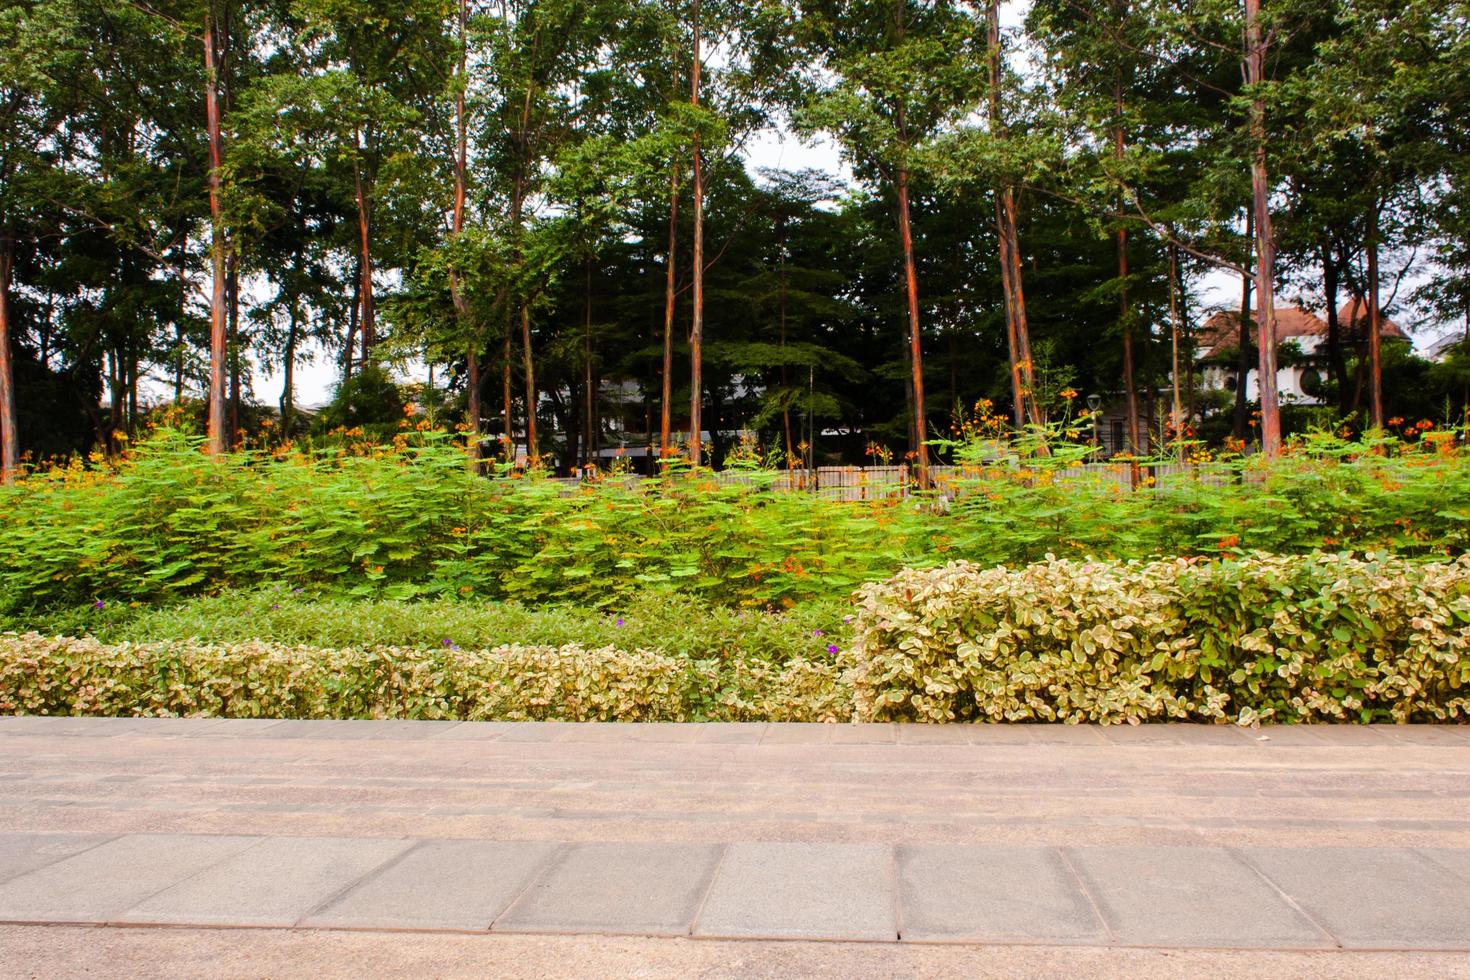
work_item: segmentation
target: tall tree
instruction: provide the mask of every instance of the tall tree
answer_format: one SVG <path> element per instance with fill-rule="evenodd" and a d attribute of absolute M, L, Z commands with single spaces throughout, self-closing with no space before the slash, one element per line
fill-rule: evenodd
<path fill-rule="evenodd" d="M 925 402 L 921 313 L 911 207 L 912 178 L 921 148 L 947 126 L 958 121 L 978 100 L 980 92 L 972 67 L 975 59 L 973 23 L 949 4 L 928 5 L 904 0 L 873 0 L 854 4 L 816 2 L 803 5 L 803 21 L 823 74 L 813 79 L 815 90 L 798 119 L 807 128 L 832 133 L 860 174 L 892 194 L 903 266 L 911 428 L 910 443 L 920 484 L 928 483 L 927 411 Z"/>

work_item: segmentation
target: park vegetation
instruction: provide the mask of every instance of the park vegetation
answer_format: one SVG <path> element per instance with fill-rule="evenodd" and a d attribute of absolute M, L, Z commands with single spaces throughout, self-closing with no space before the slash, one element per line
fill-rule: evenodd
<path fill-rule="evenodd" d="M 421 402 L 442 407 L 444 427 L 485 436 L 487 456 L 521 451 L 566 471 L 597 465 L 632 432 L 659 456 L 722 466 L 748 431 L 795 463 L 858 462 L 866 444 L 909 460 L 924 483 L 933 436 L 956 406 L 992 398 L 1017 430 L 1044 423 L 1076 388 L 1124 404 L 1131 450 L 1199 431 L 1276 452 L 1305 423 L 1384 430 L 1394 417 L 1459 423 L 1470 389 L 1465 353 L 1433 366 L 1378 338 L 1385 315 L 1456 328 L 1470 307 L 1469 171 L 1470 34 L 1464 0 L 1034 0 L 1030 3 L 788 0 L 397 0 L 11 0 L 0 13 L 0 475 L 9 480 L 48 457 L 118 452 L 160 398 L 194 408 L 216 455 L 258 438 L 265 420 L 295 436 L 312 426 L 296 400 L 294 372 L 308 357 L 330 357 L 341 380 L 338 409 L 381 422 L 399 402 L 384 373 L 413 360 L 435 369 Z M 1239 279 L 1244 319 L 1270 324 L 1279 301 L 1326 312 L 1322 399 L 1312 419 L 1283 417 L 1271 383 L 1294 353 L 1241 330 L 1235 365 L 1265 380 L 1258 404 L 1201 388 L 1192 369 L 1203 279 L 1216 272 Z M 838 148 L 851 179 L 747 167 L 752 146 L 778 129 Z M 255 368 L 273 371 L 280 390 L 253 391 Z M 1365 316 L 1338 322 L 1347 299 Z"/>

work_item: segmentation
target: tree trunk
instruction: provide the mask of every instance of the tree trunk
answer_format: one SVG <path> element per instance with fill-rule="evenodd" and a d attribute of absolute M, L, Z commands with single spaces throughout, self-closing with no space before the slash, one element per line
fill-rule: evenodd
<path fill-rule="evenodd" d="M 1252 359 L 1251 325 L 1253 313 L 1251 303 L 1253 280 L 1249 273 L 1244 273 L 1241 282 L 1241 303 L 1239 312 L 1237 342 L 1237 381 L 1233 429 L 1235 438 L 1243 442 L 1248 438 L 1248 403 L 1247 388 Z M 1254 251 L 1254 235 L 1255 219 L 1253 210 L 1248 210 L 1246 232 L 1249 253 L 1244 266 L 1249 267 Z"/>
<path fill-rule="evenodd" d="M 1339 266 L 1325 233 L 1319 245 L 1323 274 L 1324 296 L 1326 301 L 1327 347 L 1329 362 L 1337 388 L 1339 410 L 1345 416 L 1348 411 L 1348 383 L 1346 363 L 1343 351 L 1341 326 L 1338 314 Z"/>
<path fill-rule="evenodd" d="M 462 231 L 466 198 L 467 130 L 465 108 L 465 91 L 467 84 L 467 0 L 459 0 L 457 25 L 460 48 L 456 71 L 456 89 L 455 112 L 456 139 L 451 239 L 458 239 Z M 466 349 L 467 442 L 472 459 L 479 460 L 481 405 L 479 385 L 478 333 L 470 322 L 470 314 L 457 269 L 451 266 L 448 274 L 452 302 L 460 328 L 467 334 Z"/>
<path fill-rule="evenodd" d="M 1014 187 L 1003 181 L 996 191 L 996 217 L 1003 290 L 1006 305 L 1012 386 L 1017 426 L 1041 424 L 1039 408 L 1035 402 L 1034 366 L 1029 341 L 1029 331 L 1026 318 L 1022 272 L 1019 254 L 1018 218 Z M 1001 62 L 1001 41 L 997 0 L 990 0 L 987 9 L 989 81 L 987 105 L 990 130 L 996 138 L 1005 139 L 1008 135 L 1000 100 L 1002 79 Z"/>
<path fill-rule="evenodd" d="M 1125 227 L 1120 226 L 1116 232 L 1117 275 L 1119 282 L 1119 321 L 1122 343 L 1123 376 L 1125 395 L 1125 407 L 1128 417 L 1127 428 L 1130 452 L 1136 456 L 1141 449 L 1138 415 L 1138 396 L 1136 384 L 1133 326 L 1130 311 L 1127 280 L 1129 273 L 1127 246 L 1128 233 Z M 1115 161 L 1121 163 L 1125 155 L 1125 136 L 1122 123 L 1123 103 L 1121 76 L 1115 77 L 1114 88 L 1115 123 L 1113 129 L 1113 152 Z"/>
<path fill-rule="evenodd" d="M 211 225 L 210 250 L 213 282 L 211 300 L 210 357 L 210 383 L 208 417 L 208 452 L 214 456 L 222 455 L 226 449 L 225 414 L 226 330 L 225 255 L 224 230 L 220 197 L 220 176 L 222 165 L 222 145 L 214 32 L 214 16 L 212 7 L 206 12 L 203 39 L 205 62 L 205 89 L 209 155 L 208 189 Z"/>
<path fill-rule="evenodd" d="M 354 260 L 351 301 L 349 309 L 348 326 L 344 342 L 342 365 L 343 382 L 351 377 L 354 363 L 354 352 L 359 329 L 361 284 L 361 256 L 359 253 Z"/>
<path fill-rule="evenodd" d="M 595 464 L 598 446 L 594 435 L 599 425 L 596 415 L 597 400 L 593 366 L 592 317 L 592 261 L 590 253 L 585 257 L 584 278 L 584 366 L 583 451 L 589 465 Z"/>
<path fill-rule="evenodd" d="M 779 223 L 780 233 L 778 260 L 778 319 L 779 341 L 783 354 L 780 370 L 780 383 L 782 394 L 782 420 L 785 448 L 786 469 L 792 469 L 794 448 L 792 438 L 789 398 L 789 385 L 788 370 L 784 354 L 787 338 L 787 281 L 785 268 L 786 238 L 785 219 Z"/>
<path fill-rule="evenodd" d="M 1384 415 L 1381 354 L 1381 312 L 1379 304 L 1379 201 L 1375 198 L 1368 211 L 1366 237 L 1368 313 L 1368 346 L 1371 423 L 1374 429 L 1384 429 Z"/>
<path fill-rule="evenodd" d="M 1259 330 L 1258 348 L 1262 451 L 1268 459 L 1278 456 L 1281 449 L 1281 425 L 1277 393 L 1277 344 L 1274 302 L 1274 270 L 1275 248 L 1269 200 L 1269 186 L 1266 161 L 1265 102 L 1258 89 L 1253 96 L 1250 111 L 1250 128 L 1253 144 L 1250 170 L 1253 196 L 1257 260 L 1256 283 Z M 1254 87 L 1265 82 L 1267 45 L 1260 23 L 1260 0 L 1244 0 L 1247 36 L 1247 83 Z"/>
<path fill-rule="evenodd" d="M 691 360 L 690 458 L 692 466 L 696 468 L 701 464 L 702 410 L 702 350 L 704 309 L 703 280 L 703 173 L 700 141 L 696 133 L 693 143 L 692 161 L 693 197 L 692 321 L 690 336 Z M 700 51 L 700 0 L 694 0 L 692 11 L 693 35 L 693 52 L 691 74 L 691 105 L 697 108 L 700 103 L 701 56 Z"/>
<path fill-rule="evenodd" d="M 919 487 L 929 487 L 928 452 L 926 442 L 926 417 L 923 378 L 918 289 L 910 217 L 909 186 L 909 172 L 907 167 L 899 167 L 896 175 L 899 221 L 904 260 L 905 289 L 907 304 L 910 360 L 913 397 L 913 422 L 915 433 L 916 474 Z"/>
<path fill-rule="evenodd" d="M 515 442 L 513 430 L 512 359 L 513 355 L 512 322 L 507 314 L 505 332 L 503 340 L 502 381 L 502 419 L 504 434 L 504 447 L 506 462 L 512 464 L 515 460 Z"/>
<path fill-rule="evenodd" d="M 229 362 L 229 388 L 227 414 L 227 445 L 232 451 L 240 445 L 241 418 L 241 355 L 239 333 L 238 258 L 232 254 L 227 259 L 226 287 L 227 293 L 227 346 Z"/>
<path fill-rule="evenodd" d="M 671 163 L 669 227 L 665 292 L 664 326 L 662 359 L 660 436 L 660 461 L 666 460 L 672 453 L 671 436 L 672 377 L 673 359 L 673 330 L 676 302 L 676 258 L 677 236 L 678 176 L 678 161 Z"/>
<path fill-rule="evenodd" d="M 9 303 L 14 251 L 14 239 L 8 235 L 0 235 L 0 484 L 9 485 L 14 483 L 18 472 L 19 456 Z"/>
<path fill-rule="evenodd" d="M 522 302 L 520 309 L 521 335 L 523 362 L 525 380 L 528 459 L 528 468 L 539 468 L 539 458 L 537 432 L 537 393 L 532 350 L 529 302 Z"/>
<path fill-rule="evenodd" d="M 183 390 L 186 330 L 185 326 L 187 301 L 186 277 L 187 235 L 181 237 L 177 252 L 176 274 L 178 281 L 178 300 L 175 324 L 175 338 L 176 348 L 174 354 L 173 403 L 176 407 L 181 403 Z"/>
<path fill-rule="evenodd" d="M 370 245 L 371 227 L 371 204 L 360 162 L 355 161 L 353 166 L 354 184 L 359 236 L 360 262 L 360 323 L 362 360 L 364 367 L 368 362 L 376 342 L 375 313 Z M 354 133 L 355 145 L 360 150 L 361 138 L 355 129 Z"/>
<path fill-rule="evenodd" d="M 1171 335 L 1171 432 L 1177 447 L 1177 455 L 1182 463 L 1184 456 L 1184 419 L 1180 380 L 1181 363 L 1180 358 L 1180 343 L 1183 326 L 1182 312 L 1179 300 L 1178 265 L 1178 251 L 1171 231 L 1168 249 L 1169 303 Z"/>
<path fill-rule="evenodd" d="M 283 439 L 288 436 L 294 416 L 294 363 L 298 341 L 300 315 L 294 298 L 290 307 L 288 332 L 283 355 L 283 387 L 279 405 L 281 424 L 281 435 Z"/>

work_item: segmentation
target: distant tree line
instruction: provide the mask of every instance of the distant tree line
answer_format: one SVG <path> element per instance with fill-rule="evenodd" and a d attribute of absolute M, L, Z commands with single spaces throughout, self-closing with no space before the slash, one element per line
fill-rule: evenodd
<path fill-rule="evenodd" d="M 999 0 L 108 0 L 6 0 L 0 11 L 0 470 L 11 480 L 23 450 L 37 456 L 103 445 L 138 426 L 143 379 L 204 406 L 211 452 L 230 451 L 254 402 L 252 364 L 280 374 L 280 427 L 299 426 L 292 372 L 308 349 L 332 352 L 346 387 L 379 391 L 382 368 L 410 358 L 433 364 L 461 428 L 572 468 L 589 463 L 632 415 L 660 453 L 720 464 L 736 431 L 757 430 L 789 460 L 811 458 L 812 432 L 848 431 L 863 442 L 901 445 L 924 476 L 930 435 L 959 407 L 992 398 L 1019 428 L 1045 421 L 1065 391 L 1101 391 L 1126 403 L 1131 447 L 1153 416 L 1180 432 L 1195 406 L 1188 369 L 1201 277 L 1223 268 L 1242 282 L 1240 368 L 1259 371 L 1259 448 L 1280 449 L 1273 310 L 1287 296 L 1328 311 L 1328 402 L 1344 413 L 1350 361 L 1364 365 L 1363 427 L 1425 403 L 1423 373 L 1395 372 L 1374 328 L 1355 333 L 1334 314 L 1341 299 L 1358 298 L 1374 326 L 1395 303 L 1470 325 L 1470 2 L 1443 0 L 1032 0 L 1020 30 L 1003 30 Z M 748 172 L 744 151 L 776 125 L 836 141 L 856 178 L 850 188 L 811 172 Z M 1467 351 L 1436 377 L 1451 395 L 1470 384 Z M 1231 425 L 1244 438 L 1250 423 L 1242 384 Z"/>

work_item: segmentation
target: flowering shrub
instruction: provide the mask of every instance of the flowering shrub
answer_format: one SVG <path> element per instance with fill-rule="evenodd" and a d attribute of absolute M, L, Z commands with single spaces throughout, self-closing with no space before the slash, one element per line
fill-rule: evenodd
<path fill-rule="evenodd" d="M 1013 571 L 958 562 L 940 568 L 908 571 L 859 591 L 855 642 L 850 649 L 856 715 L 865 720 L 1131 722 L 1176 719 L 1207 721 L 1470 721 L 1470 559 L 1417 565 L 1392 556 L 1362 560 L 1340 555 L 1294 557 L 1254 555 L 1236 559 L 1144 562 L 1081 562 L 1054 558 Z"/>
<path fill-rule="evenodd" d="M 987 565 L 1034 562 L 1046 555 L 1119 559 L 1248 552 L 1385 551 L 1420 559 L 1454 557 L 1470 547 L 1470 455 L 1443 440 L 1369 447 L 1321 436 L 1267 469 L 1239 460 L 1155 483 L 1145 467 L 1137 492 L 1115 479 L 1072 475 L 1077 454 L 1055 444 L 1044 457 L 998 442 L 935 495 L 847 502 L 773 488 L 774 472 L 751 470 L 748 482 L 721 484 L 698 473 L 660 480 L 608 479 L 575 489 L 538 478 L 485 479 L 447 437 L 424 432 L 401 444 L 316 451 L 242 452 L 217 461 L 204 457 L 196 440 L 165 429 L 135 449 L 115 470 L 71 468 L 32 476 L 0 492 L 0 617 L 127 602 L 160 603 L 191 596 L 282 585 L 352 598 L 508 600 L 612 609 L 637 594 L 681 594 L 736 608 L 787 608 L 817 599 L 841 600 L 855 588 L 899 571 L 961 559 Z"/>

